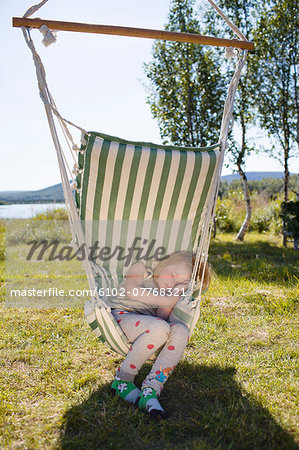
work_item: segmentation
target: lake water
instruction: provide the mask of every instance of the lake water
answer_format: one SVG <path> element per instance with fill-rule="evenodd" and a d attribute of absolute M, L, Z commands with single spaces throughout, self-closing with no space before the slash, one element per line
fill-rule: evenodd
<path fill-rule="evenodd" d="M 0 219 L 23 219 L 30 218 L 34 216 L 39 213 L 58 208 L 66 208 L 66 205 L 63 203 L 46 203 L 44 204 L 18 204 L 4 205 L 0 205 Z"/>

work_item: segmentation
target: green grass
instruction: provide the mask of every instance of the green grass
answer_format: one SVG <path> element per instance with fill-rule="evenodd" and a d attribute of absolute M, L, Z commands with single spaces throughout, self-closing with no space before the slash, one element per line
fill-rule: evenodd
<path fill-rule="evenodd" d="M 244 243 L 237 243 L 230 235 L 221 235 L 211 242 L 210 259 L 217 275 L 202 302 L 201 318 L 180 363 L 166 384 L 160 402 L 173 414 L 169 420 L 157 423 L 124 402 L 111 396 L 109 386 L 122 357 L 113 353 L 97 340 L 85 322 L 82 308 L 64 309 L 9 309 L 1 305 L 0 420 L 0 448 L 57 449 L 247 449 L 297 449 L 299 439 L 296 421 L 296 388 L 296 369 L 298 365 L 298 315 L 299 283 L 298 252 L 280 247 L 280 238 L 267 235 L 248 234 Z M 150 366 L 146 364 L 136 383 L 140 383 Z M 4 301 L 3 281 L 0 292 Z"/>

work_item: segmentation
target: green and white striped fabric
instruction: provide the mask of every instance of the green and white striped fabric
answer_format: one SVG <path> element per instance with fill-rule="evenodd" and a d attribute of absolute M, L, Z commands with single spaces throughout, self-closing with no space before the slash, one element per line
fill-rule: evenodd
<path fill-rule="evenodd" d="M 97 257 L 93 265 L 96 282 L 105 300 L 121 279 L 126 271 L 136 260 L 144 258 L 145 263 L 150 256 L 156 255 L 154 260 L 179 250 L 196 250 L 199 241 L 202 225 L 209 202 L 213 200 L 212 186 L 219 154 L 219 144 L 204 148 L 190 148 L 156 145 L 148 143 L 132 142 L 98 133 L 93 132 L 86 134 L 79 154 L 76 201 L 87 245 L 97 249 Z M 98 336 L 102 336 L 109 346 L 122 354 L 127 352 L 126 339 L 114 319 L 107 324 L 107 311 L 104 316 L 97 308 L 97 313 L 91 314 L 88 320 Z M 116 338 L 108 329 L 112 327 L 116 334 L 122 337 L 115 343 Z"/>

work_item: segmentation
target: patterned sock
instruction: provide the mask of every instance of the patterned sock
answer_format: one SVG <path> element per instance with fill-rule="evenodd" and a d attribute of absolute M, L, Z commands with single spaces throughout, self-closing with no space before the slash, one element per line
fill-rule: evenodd
<path fill-rule="evenodd" d="M 160 418 L 165 419 L 169 417 L 169 413 L 168 413 L 163 409 L 158 400 L 157 396 L 157 392 L 153 389 L 149 387 L 144 387 L 141 391 L 141 393 L 139 398 L 136 402 L 136 406 L 140 409 L 148 411 L 150 415 L 154 418 Z"/>
<path fill-rule="evenodd" d="M 116 377 L 113 382 L 111 386 L 111 389 L 114 395 L 116 395 L 128 402 L 132 404 L 135 404 L 138 398 L 141 393 L 140 389 L 137 388 L 133 382 L 132 382 L 121 380 L 117 377 Z"/>

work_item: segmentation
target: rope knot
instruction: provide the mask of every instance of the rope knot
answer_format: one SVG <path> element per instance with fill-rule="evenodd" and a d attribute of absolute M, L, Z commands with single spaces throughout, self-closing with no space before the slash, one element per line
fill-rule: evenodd
<path fill-rule="evenodd" d="M 225 58 L 232 58 L 238 56 L 238 52 L 235 48 L 230 46 L 231 47 L 226 47 L 225 56 Z"/>
<path fill-rule="evenodd" d="M 75 175 L 77 175 L 79 168 L 78 164 L 76 162 L 73 167 L 72 173 Z"/>
<path fill-rule="evenodd" d="M 57 41 L 56 33 L 50 30 L 46 25 L 42 25 L 39 29 L 39 31 L 43 34 L 44 38 L 43 38 L 42 42 L 46 47 Z"/>

